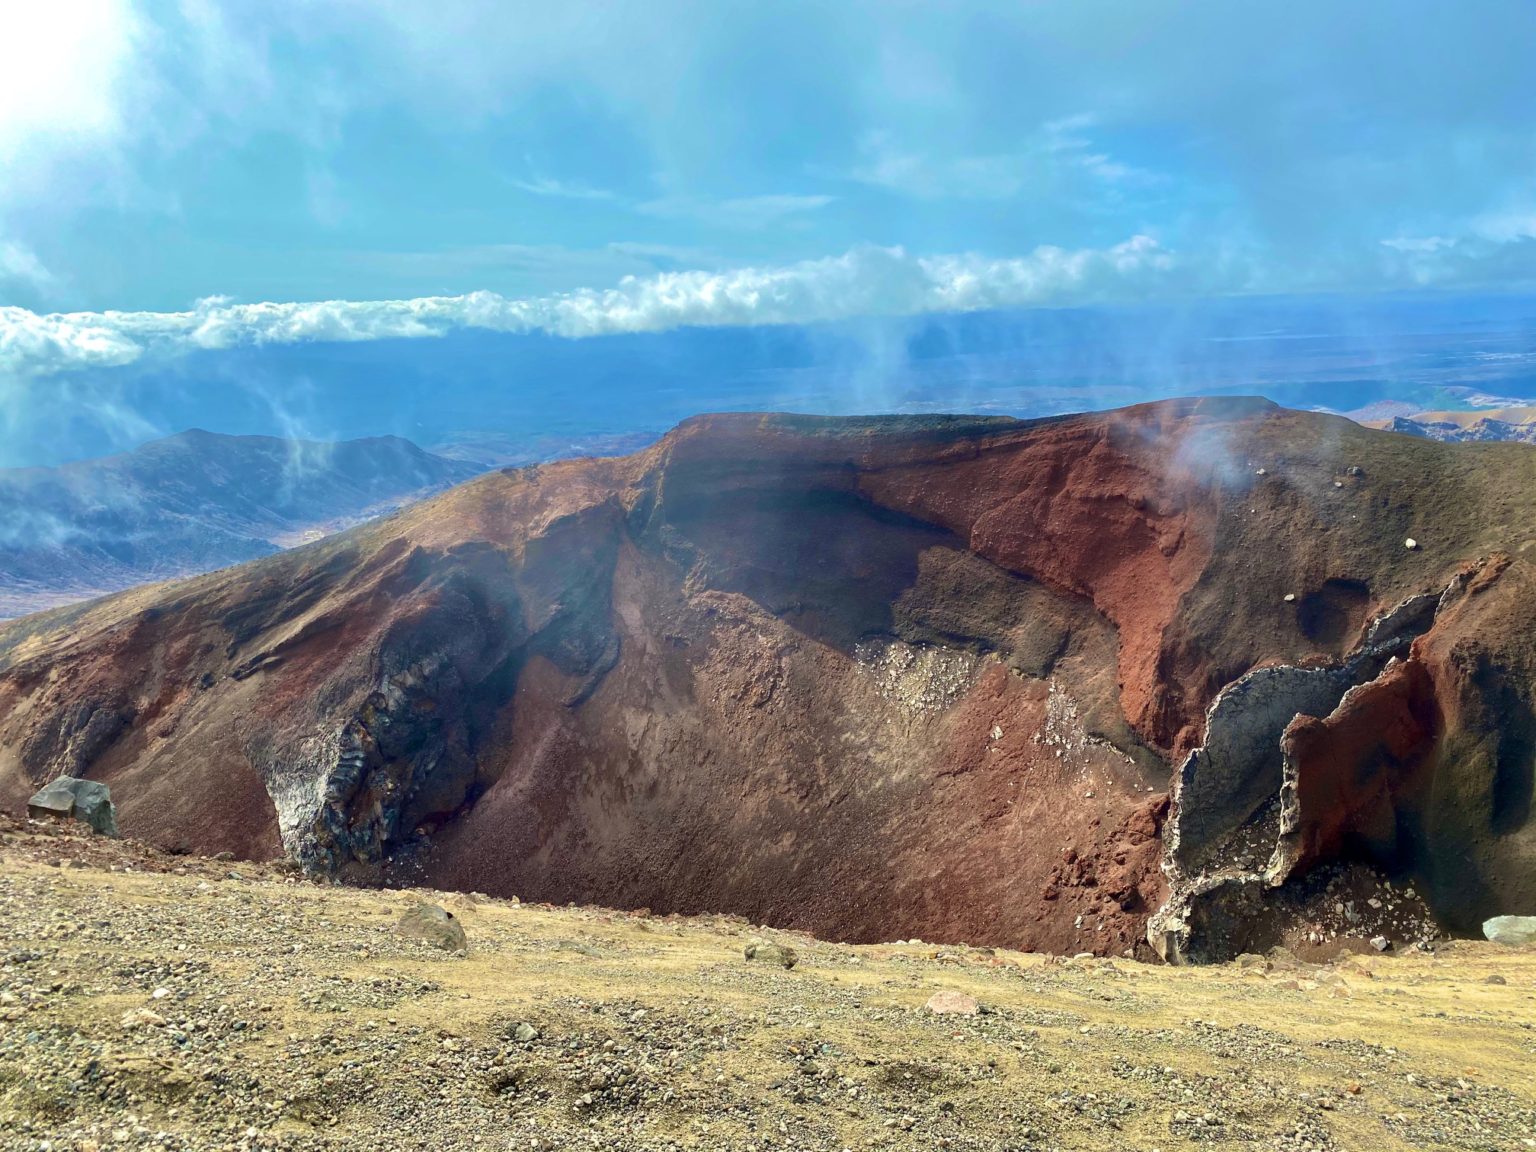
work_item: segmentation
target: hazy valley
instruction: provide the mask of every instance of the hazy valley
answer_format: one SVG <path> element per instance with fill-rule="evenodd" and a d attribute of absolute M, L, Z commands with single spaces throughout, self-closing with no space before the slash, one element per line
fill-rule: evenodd
<path fill-rule="evenodd" d="M 479 472 L 476 465 L 431 455 L 402 440 L 390 437 L 331 443 L 191 431 L 143 445 L 122 455 L 49 467 L 0 470 L 0 617 L 19 615 L 148 582 L 195 574 L 273 553 L 369 519 L 446 488 Z"/>

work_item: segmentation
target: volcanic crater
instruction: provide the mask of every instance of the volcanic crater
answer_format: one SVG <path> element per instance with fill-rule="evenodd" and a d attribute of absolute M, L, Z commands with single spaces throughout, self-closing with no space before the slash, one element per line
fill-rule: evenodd
<path fill-rule="evenodd" d="M 632 457 L 576 460 L 489 474 L 383 520 L 257 562 L 23 619 L 0 628 L 0 799 L 13 804 L 61 772 L 110 783 L 124 833 L 184 851 L 292 858 L 311 871 L 356 883 L 417 884 L 665 912 L 723 911 L 852 943 L 911 937 L 1058 952 L 1152 950 L 1169 960 L 1217 959 L 1266 946 L 1474 931 L 1484 916 L 1536 908 L 1536 826 L 1531 815 L 1536 696 L 1536 454 L 1525 444 L 1440 444 L 1245 398 L 1182 400 L 1061 418 L 700 416 Z"/>

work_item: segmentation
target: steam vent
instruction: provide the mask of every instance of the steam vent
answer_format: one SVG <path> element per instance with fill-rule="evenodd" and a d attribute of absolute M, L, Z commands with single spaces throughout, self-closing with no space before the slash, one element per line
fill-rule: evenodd
<path fill-rule="evenodd" d="M 1438 930 L 1474 935 L 1486 918 L 1536 909 L 1532 763 L 1536 755 L 1536 456 L 1524 444 L 1439 444 L 1248 399 L 1178 401 L 1025 423 L 1002 418 L 709 416 L 687 421 L 646 452 L 495 472 L 383 520 L 247 565 L 20 620 L 0 629 L 0 793 L 13 808 L 60 775 L 109 784 L 122 834 L 178 850 L 264 860 L 283 854 L 318 875 L 669 912 L 717 911 L 850 943 L 908 938 L 1197 962 L 1346 936 L 1406 943 Z"/>

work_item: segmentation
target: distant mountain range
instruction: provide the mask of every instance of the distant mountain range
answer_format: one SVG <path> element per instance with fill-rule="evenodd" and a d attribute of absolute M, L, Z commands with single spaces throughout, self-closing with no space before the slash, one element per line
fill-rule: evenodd
<path fill-rule="evenodd" d="M 484 470 L 476 463 L 434 455 L 401 438 L 387 436 L 332 443 L 253 436 L 232 436 L 194 430 L 146 444 L 128 453 L 52 467 L 0 470 L 0 617 L 14 616 L 149 581 L 197 573 L 267 555 L 394 510 L 406 503 L 443 490 Z"/>
<path fill-rule="evenodd" d="M 1450 411 L 1424 412 L 1364 422 L 1369 426 L 1446 442 L 1493 441 L 1512 441 L 1536 443 L 1536 406 L 1522 406 L 1470 411 Z"/>

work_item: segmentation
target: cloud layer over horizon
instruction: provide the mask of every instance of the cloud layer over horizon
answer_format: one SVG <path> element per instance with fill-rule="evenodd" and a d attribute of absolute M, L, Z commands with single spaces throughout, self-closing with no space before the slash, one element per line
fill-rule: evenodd
<path fill-rule="evenodd" d="M 822 323 L 857 318 L 949 313 L 1139 298 L 1156 289 L 1172 287 L 1178 268 L 1177 258 L 1148 237 L 1138 236 L 1107 249 L 1068 251 L 1046 247 L 1018 259 L 989 259 L 973 255 L 917 257 L 897 248 L 860 247 L 843 255 L 777 267 L 749 267 L 720 272 L 692 270 L 626 278 L 617 285 L 515 300 L 490 291 L 403 300 L 236 303 L 213 297 L 184 312 L 39 313 L 0 305 L 0 373 L 33 378 L 76 368 L 122 366 L 148 355 L 255 344 L 377 340 L 440 336 L 458 328 L 477 328 L 510 333 L 540 332 L 573 339 L 625 333 L 660 332 L 678 328 Z"/>
<path fill-rule="evenodd" d="M 812 325 L 849 320 L 1099 304 L 1129 304 L 1232 295 L 1339 291 L 1350 284 L 1303 270 L 1290 277 L 1235 261 L 1214 265 L 1169 250 L 1147 235 L 1137 235 L 1108 248 L 1068 250 L 1045 245 L 1022 257 L 993 258 L 975 254 L 918 256 L 897 247 L 859 246 L 839 256 L 722 270 L 692 269 L 624 277 L 612 288 L 583 287 L 541 296 L 511 297 L 489 290 L 408 299 L 239 302 L 212 296 L 183 311 L 40 312 L 0 303 L 0 385 L 86 368 L 122 366 L 150 356 L 257 345 L 431 338 L 461 329 L 544 334 L 573 339 L 701 327 Z M 1428 286 L 1464 289 L 1499 284 L 1488 268 L 1536 259 L 1536 239 L 1517 234 L 1496 239 L 1408 238 L 1378 245 L 1375 286 L 1402 290 Z"/>

